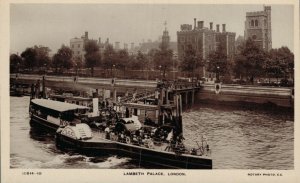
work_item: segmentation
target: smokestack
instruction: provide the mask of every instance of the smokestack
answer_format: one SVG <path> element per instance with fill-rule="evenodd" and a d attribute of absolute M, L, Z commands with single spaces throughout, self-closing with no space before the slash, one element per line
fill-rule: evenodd
<path fill-rule="evenodd" d="M 85 39 L 88 39 L 88 32 L 86 30 L 85 35 Z"/>
<path fill-rule="evenodd" d="M 109 38 L 107 38 L 106 43 L 109 44 Z"/>
<path fill-rule="evenodd" d="M 93 98 L 93 111 L 92 116 L 94 117 L 100 115 L 98 114 L 99 112 L 99 108 L 98 104 L 99 100 L 98 98 Z"/>
<path fill-rule="evenodd" d="M 222 32 L 226 32 L 226 24 L 222 24 Z"/>
<path fill-rule="evenodd" d="M 220 32 L 219 25 L 220 24 L 216 24 L 216 31 L 219 32 Z"/>
<path fill-rule="evenodd" d="M 101 44 L 101 37 L 99 37 L 98 45 L 99 44 Z"/>
<path fill-rule="evenodd" d="M 210 22 L 210 30 L 213 30 L 213 22 Z"/>
<path fill-rule="evenodd" d="M 196 18 L 194 18 L 194 29 L 196 29 Z"/>

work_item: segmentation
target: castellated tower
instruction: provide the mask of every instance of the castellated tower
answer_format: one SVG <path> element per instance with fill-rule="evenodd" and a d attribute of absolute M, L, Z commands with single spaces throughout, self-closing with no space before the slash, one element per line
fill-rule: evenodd
<path fill-rule="evenodd" d="M 247 12 L 246 14 L 245 29 L 244 35 L 245 39 L 252 38 L 260 47 L 266 51 L 268 51 L 273 48 L 272 47 L 272 43 L 271 24 L 271 7 L 269 6 L 264 6 L 264 11 L 251 12 Z"/>

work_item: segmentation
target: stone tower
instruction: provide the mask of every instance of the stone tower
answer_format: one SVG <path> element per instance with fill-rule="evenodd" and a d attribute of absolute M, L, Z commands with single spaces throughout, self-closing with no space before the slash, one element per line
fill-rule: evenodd
<path fill-rule="evenodd" d="M 251 12 L 247 12 L 246 14 L 245 29 L 244 36 L 246 40 L 250 38 L 256 42 L 258 46 L 266 51 L 268 51 L 272 48 L 272 44 L 271 23 L 271 7 L 269 6 L 264 6 L 264 11 Z"/>
<path fill-rule="evenodd" d="M 170 37 L 166 27 L 165 26 L 165 30 L 163 31 L 162 42 L 162 48 L 166 48 L 164 49 L 168 48 L 170 40 Z M 163 24 L 166 26 L 166 22 Z"/>

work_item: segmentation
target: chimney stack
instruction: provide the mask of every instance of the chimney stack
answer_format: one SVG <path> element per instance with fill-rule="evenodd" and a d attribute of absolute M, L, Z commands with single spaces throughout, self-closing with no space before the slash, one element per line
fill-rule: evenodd
<path fill-rule="evenodd" d="M 124 43 L 124 49 L 127 50 L 128 48 L 128 44 L 126 43 Z"/>
<path fill-rule="evenodd" d="M 226 24 L 222 24 L 222 32 L 226 32 Z"/>
<path fill-rule="evenodd" d="M 101 37 L 99 37 L 98 45 L 99 44 L 101 44 Z"/>
<path fill-rule="evenodd" d="M 109 44 L 109 38 L 107 38 L 106 43 L 107 44 Z"/>
<path fill-rule="evenodd" d="M 204 24 L 204 21 L 198 21 L 198 29 L 203 29 L 204 25 L 203 27 Z"/>
<path fill-rule="evenodd" d="M 85 39 L 88 39 L 88 32 L 86 30 L 85 35 Z"/>
<path fill-rule="evenodd" d="M 194 29 L 196 29 L 196 18 L 194 18 Z"/>
<path fill-rule="evenodd" d="M 213 30 L 213 22 L 210 22 L 210 30 Z"/>
<path fill-rule="evenodd" d="M 120 49 L 120 45 L 118 44 L 121 42 L 115 42 L 115 49 L 118 50 Z"/>
<path fill-rule="evenodd" d="M 219 32 L 220 32 L 219 25 L 220 24 L 216 24 L 216 31 Z"/>

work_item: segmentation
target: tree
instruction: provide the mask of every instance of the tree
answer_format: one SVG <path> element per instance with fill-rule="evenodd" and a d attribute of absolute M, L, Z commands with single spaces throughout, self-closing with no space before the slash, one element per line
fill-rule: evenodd
<path fill-rule="evenodd" d="M 209 54 L 208 59 L 208 68 L 207 70 L 216 74 L 217 76 L 217 82 L 219 82 L 219 77 L 220 75 L 224 76 L 224 75 L 228 74 L 229 70 L 229 62 L 227 58 L 227 56 L 224 47 L 223 47 L 220 45 L 217 49 L 217 50 Z"/>
<path fill-rule="evenodd" d="M 154 65 L 156 69 L 158 69 L 163 72 L 163 78 L 165 78 L 165 74 L 167 70 L 169 70 L 172 66 L 173 58 L 173 51 L 166 46 L 162 46 L 164 45 L 162 43 L 159 50 L 155 51 L 153 61 L 154 61 Z"/>
<path fill-rule="evenodd" d="M 56 72 L 59 68 L 61 72 L 62 71 L 65 69 L 69 69 L 72 68 L 73 64 L 72 59 L 72 51 L 69 47 L 62 45 L 62 46 L 53 57 L 52 64 L 53 67 L 56 68 Z"/>
<path fill-rule="evenodd" d="M 76 75 L 78 75 L 78 69 L 79 69 L 83 68 L 84 64 L 81 56 L 77 56 L 73 58 L 73 65 L 74 65 L 76 70 L 74 71 L 76 71 Z"/>
<path fill-rule="evenodd" d="M 277 82 L 279 78 L 283 77 L 286 79 L 288 75 L 293 75 L 294 69 L 294 54 L 286 47 L 282 47 L 278 49 L 271 49 L 268 54 L 268 58 L 265 64 L 265 70 L 269 78 L 272 77 L 273 77 L 277 78 Z"/>
<path fill-rule="evenodd" d="M 136 57 L 137 65 L 138 63 L 140 70 L 141 68 L 143 72 L 146 66 L 147 68 L 147 57 L 140 51 L 138 51 L 138 53 Z"/>
<path fill-rule="evenodd" d="M 201 54 L 197 54 L 195 49 L 191 46 L 193 45 L 188 45 L 187 49 L 185 51 L 183 59 L 180 63 L 180 69 L 183 71 L 190 72 L 193 76 L 194 74 L 194 72 L 198 67 L 203 66 L 204 66 L 204 62 Z"/>
<path fill-rule="evenodd" d="M 258 76 L 263 75 L 264 70 L 263 67 L 265 63 L 267 57 L 265 52 L 257 46 L 255 42 L 250 38 L 249 38 L 244 45 L 243 44 L 241 50 L 240 54 L 238 54 L 236 58 L 235 67 L 234 71 L 236 71 L 240 69 L 244 74 L 252 83 L 253 85 L 254 81 L 254 78 Z"/>
<path fill-rule="evenodd" d="M 33 71 L 33 68 L 37 66 L 36 54 L 37 54 L 35 49 L 31 48 L 26 48 L 26 50 L 25 51 L 21 53 L 21 57 L 23 58 L 24 62 L 24 67 L 32 71 Z"/>
<path fill-rule="evenodd" d="M 104 69 L 108 70 L 109 68 L 111 72 L 110 73 L 112 76 L 112 71 L 114 64 L 115 66 L 116 57 L 116 53 L 112 46 L 113 45 L 108 45 L 105 49 L 103 55 L 104 55 L 103 64 L 102 64 Z"/>
<path fill-rule="evenodd" d="M 118 51 L 116 60 L 116 64 L 118 69 L 122 69 L 123 70 L 124 78 L 126 73 L 126 68 L 130 67 L 129 66 L 129 55 L 127 50 L 126 49 L 122 49 Z"/>
<path fill-rule="evenodd" d="M 11 54 L 10 57 L 10 70 L 11 74 L 13 72 L 19 72 L 20 67 L 22 67 L 22 59 L 19 55 L 15 54 Z"/>
<path fill-rule="evenodd" d="M 101 60 L 101 56 L 100 52 L 99 47 L 97 44 L 97 42 L 92 40 L 88 40 L 85 45 L 85 55 L 86 67 L 90 68 L 91 70 L 91 75 L 94 76 L 94 67 L 100 65 Z"/>
<path fill-rule="evenodd" d="M 49 53 L 51 50 L 47 47 L 43 46 L 39 45 L 41 46 L 34 46 L 33 49 L 34 49 L 36 53 L 35 57 L 36 61 L 36 66 L 39 67 L 44 67 L 50 64 L 50 60 Z"/>

